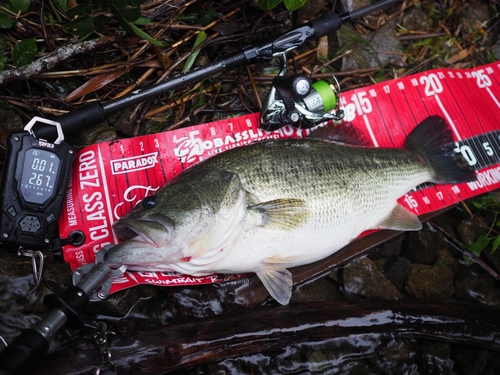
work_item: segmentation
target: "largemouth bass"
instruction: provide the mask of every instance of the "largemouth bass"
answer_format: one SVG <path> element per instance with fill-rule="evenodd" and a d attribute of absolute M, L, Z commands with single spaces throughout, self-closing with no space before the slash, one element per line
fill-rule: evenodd
<path fill-rule="evenodd" d="M 195 276 L 219 273 L 256 273 L 272 296 L 282 304 L 287 304 L 291 296 L 292 277 L 287 268 L 315 262 L 328 256 L 345 246 L 363 232 L 369 229 L 419 230 L 422 226 L 417 216 L 398 204 L 396 200 L 413 188 L 424 182 L 445 183 L 458 183 L 475 180 L 475 172 L 458 166 L 457 155 L 451 150 L 452 136 L 444 120 L 436 115 L 423 121 L 408 135 L 403 149 L 387 148 L 354 147 L 316 139 L 302 139 L 267 141 L 224 152 L 196 165 L 174 179 L 152 196 L 146 197 L 124 217 L 115 223 L 114 231 L 123 241 L 106 254 L 106 262 L 113 266 L 127 265 L 129 270 L 144 271 L 174 271 Z"/>

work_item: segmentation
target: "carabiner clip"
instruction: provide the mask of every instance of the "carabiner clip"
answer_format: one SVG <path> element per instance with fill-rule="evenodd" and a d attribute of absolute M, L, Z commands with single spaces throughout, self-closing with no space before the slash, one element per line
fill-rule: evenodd
<path fill-rule="evenodd" d="M 99 349 L 100 354 L 101 358 L 101 363 L 96 370 L 95 375 L 100 375 L 101 371 L 104 367 L 110 367 L 115 375 L 116 373 L 116 367 L 114 363 L 111 359 L 111 353 L 109 347 L 108 335 L 116 333 L 107 331 L 107 325 L 103 322 L 98 322 L 101 327 L 100 331 L 93 337 Z"/>
<path fill-rule="evenodd" d="M 44 261 L 44 257 L 42 251 L 36 250 L 37 251 L 25 249 L 21 246 L 18 250 L 18 255 L 21 256 L 30 257 L 32 261 L 32 267 L 33 277 L 36 284 L 35 288 L 38 287 L 41 282 L 43 273 Z M 39 264 L 37 264 L 37 259 L 38 257 Z"/>

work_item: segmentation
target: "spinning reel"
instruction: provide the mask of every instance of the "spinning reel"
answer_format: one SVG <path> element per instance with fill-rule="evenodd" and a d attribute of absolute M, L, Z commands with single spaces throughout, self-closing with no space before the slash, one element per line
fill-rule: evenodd
<path fill-rule="evenodd" d="M 272 87 L 264 103 L 260 118 L 260 127 L 265 130 L 272 131 L 288 124 L 298 128 L 310 128 L 328 120 L 339 121 L 344 117 L 343 111 L 338 108 L 339 97 L 338 97 L 340 90 L 338 82 L 332 73 L 334 84 L 330 84 L 324 81 L 318 81 L 313 84 L 309 77 L 303 74 L 296 74 L 285 76 L 287 70 L 287 66 L 285 53 L 279 53 L 278 56 L 283 60 L 283 66 L 280 72 L 273 80 Z"/>

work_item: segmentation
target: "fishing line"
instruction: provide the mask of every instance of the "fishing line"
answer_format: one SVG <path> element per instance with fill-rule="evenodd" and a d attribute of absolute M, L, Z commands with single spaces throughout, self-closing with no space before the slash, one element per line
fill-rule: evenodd
<path fill-rule="evenodd" d="M 0 334 L 0 341 L 3 345 L 3 347 L 0 351 L 1 352 L 2 352 L 4 348 L 8 346 L 8 345 L 2 336 Z"/>

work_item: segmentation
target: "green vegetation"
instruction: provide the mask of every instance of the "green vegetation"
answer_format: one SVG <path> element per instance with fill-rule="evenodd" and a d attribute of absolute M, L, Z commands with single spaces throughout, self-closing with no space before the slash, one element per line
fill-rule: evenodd
<path fill-rule="evenodd" d="M 118 22 L 120 27 L 129 33 L 137 35 L 155 45 L 162 46 L 165 44 L 157 41 L 138 27 L 138 25 L 147 25 L 151 20 L 142 16 L 140 7 L 143 2 L 142 0 L 96 0 L 94 1 L 84 1 L 67 11 L 67 15 L 75 17 L 67 26 L 71 33 L 82 36 L 85 38 L 93 34 L 102 32 L 105 27 L 110 25 L 114 17 Z M 66 8 L 65 4 L 62 8 Z"/>
<path fill-rule="evenodd" d="M 264 10 L 269 10 L 276 7 L 277 6 L 281 3 L 284 3 L 285 7 L 290 11 L 292 11 L 296 10 L 300 8 L 306 3 L 307 3 L 307 0 L 257 0 L 260 8 Z"/>
<path fill-rule="evenodd" d="M 500 202 L 495 193 L 488 193 L 469 200 L 469 202 L 473 207 L 472 212 L 476 215 L 483 215 L 487 214 L 491 219 L 491 223 L 488 225 L 484 225 L 488 227 L 487 231 L 480 234 L 475 242 L 470 244 L 464 244 L 464 247 L 471 251 L 475 255 L 479 257 L 484 250 L 490 246 L 490 250 L 492 254 L 500 247 L 500 233 L 494 228 L 500 228 L 500 221 L 499 217 L 500 211 Z"/>

